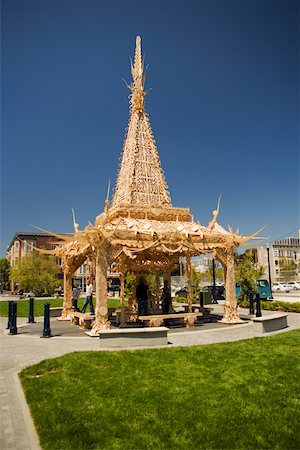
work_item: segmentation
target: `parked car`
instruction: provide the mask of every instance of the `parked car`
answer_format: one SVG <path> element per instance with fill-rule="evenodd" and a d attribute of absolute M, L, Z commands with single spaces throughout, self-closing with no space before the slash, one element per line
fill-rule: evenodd
<path fill-rule="evenodd" d="M 221 285 L 216 285 L 215 288 L 216 300 L 225 300 L 225 296 L 224 295 L 225 291 L 225 287 Z M 214 286 L 210 285 L 211 286 L 206 286 L 202 289 L 200 289 L 204 292 L 210 292 L 212 295 L 214 291 Z"/>
<path fill-rule="evenodd" d="M 273 282 L 272 284 L 272 288 L 273 292 L 289 292 L 291 288 L 286 284 L 279 282 Z"/>
<path fill-rule="evenodd" d="M 175 297 L 183 297 L 187 298 L 187 289 L 185 286 L 181 288 L 175 292 Z"/>
<path fill-rule="evenodd" d="M 264 279 L 255 279 L 256 289 L 256 294 L 257 292 L 260 296 L 260 298 L 266 300 L 270 298 L 271 296 L 271 292 L 268 280 Z M 241 291 L 241 287 L 239 283 L 236 283 L 236 296 L 239 297 Z"/>
<path fill-rule="evenodd" d="M 296 290 L 300 289 L 300 282 L 292 281 L 290 281 L 286 283 L 290 288 Z"/>

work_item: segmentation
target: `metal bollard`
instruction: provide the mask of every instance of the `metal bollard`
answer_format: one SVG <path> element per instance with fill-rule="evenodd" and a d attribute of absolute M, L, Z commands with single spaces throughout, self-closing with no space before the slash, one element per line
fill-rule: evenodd
<path fill-rule="evenodd" d="M 13 301 L 8 301 L 8 321 L 6 329 L 10 329 L 11 311 L 11 303 L 12 305 Z"/>
<path fill-rule="evenodd" d="M 43 336 L 41 337 L 46 338 L 47 338 L 51 337 L 50 320 L 50 304 L 48 303 L 44 303 L 44 321 Z"/>
<path fill-rule="evenodd" d="M 261 306 L 260 295 L 258 294 L 256 294 L 256 317 L 261 317 L 262 315 L 261 310 Z"/>
<path fill-rule="evenodd" d="M 254 315 L 255 313 L 254 309 L 254 305 L 253 292 L 250 292 L 249 297 L 249 315 Z"/>
<path fill-rule="evenodd" d="M 9 332 L 10 335 L 16 335 L 17 333 L 17 302 L 13 301 L 11 305 L 10 323 Z"/>
<path fill-rule="evenodd" d="M 203 309 L 204 305 L 204 292 L 202 291 L 199 292 L 199 297 L 200 307 L 202 307 Z"/>
<path fill-rule="evenodd" d="M 28 323 L 35 323 L 34 316 L 34 298 L 32 297 L 30 297 L 29 302 L 29 310 Z"/>

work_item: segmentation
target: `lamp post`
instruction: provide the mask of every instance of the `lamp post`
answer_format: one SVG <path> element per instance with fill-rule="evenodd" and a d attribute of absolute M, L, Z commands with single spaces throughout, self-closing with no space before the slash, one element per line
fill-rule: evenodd
<path fill-rule="evenodd" d="M 267 248 L 268 265 L 269 280 L 270 288 L 271 296 L 270 294 L 270 299 L 273 299 L 272 290 L 272 284 L 271 275 L 270 262 L 269 249 L 270 251 L 269 245 L 267 242 Z"/>

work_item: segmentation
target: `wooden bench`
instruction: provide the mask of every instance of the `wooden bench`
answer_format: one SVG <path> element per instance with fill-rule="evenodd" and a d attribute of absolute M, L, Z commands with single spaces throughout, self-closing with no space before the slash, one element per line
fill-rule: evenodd
<path fill-rule="evenodd" d="M 70 316 L 71 318 L 71 324 L 78 325 L 82 329 L 88 329 L 92 328 L 92 322 L 94 321 L 95 317 L 95 315 L 92 315 L 88 313 L 74 312 L 72 312 Z"/>
<path fill-rule="evenodd" d="M 188 312 L 186 313 L 175 313 L 158 315 L 138 316 L 138 319 L 142 321 L 147 325 L 145 326 L 154 327 L 159 327 L 163 324 L 164 320 L 173 319 L 179 319 L 186 327 L 190 328 L 194 326 L 194 323 L 197 318 L 198 317 L 203 315 L 203 313 L 201 312 L 194 312 L 190 313 Z"/>
<path fill-rule="evenodd" d="M 149 328 L 132 328 L 110 329 L 99 331 L 100 344 L 100 348 L 109 348 L 132 347 L 163 346 L 168 344 L 167 336 L 168 328 L 164 327 L 151 327 Z"/>
<path fill-rule="evenodd" d="M 288 326 L 287 321 L 287 314 L 283 314 L 277 313 L 279 314 L 274 314 L 261 317 L 256 317 L 252 318 L 253 323 L 254 331 L 258 333 L 263 333 L 270 332 L 282 329 L 287 327 Z"/>

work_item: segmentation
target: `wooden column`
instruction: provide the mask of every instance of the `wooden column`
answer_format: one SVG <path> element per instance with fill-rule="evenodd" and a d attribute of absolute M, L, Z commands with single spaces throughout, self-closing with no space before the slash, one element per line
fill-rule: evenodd
<path fill-rule="evenodd" d="M 121 318 L 120 323 L 121 327 L 124 327 L 126 321 L 125 318 L 125 307 L 124 303 L 125 289 L 125 272 L 124 261 L 122 258 L 120 266 L 120 292 L 121 312 Z"/>
<path fill-rule="evenodd" d="M 193 297 L 192 290 L 192 282 L 191 275 L 192 277 L 191 267 L 191 263 L 190 256 L 189 252 L 186 256 L 186 281 L 188 289 L 188 311 L 191 312 L 192 312 L 192 300 L 193 302 L 192 295 Z"/>
<path fill-rule="evenodd" d="M 95 278 L 96 284 L 96 308 L 95 315 L 96 313 L 95 322 L 92 331 L 93 334 L 97 334 L 101 330 L 110 328 L 110 323 L 108 320 L 107 295 L 107 273 L 108 265 L 106 255 L 106 248 L 107 247 L 103 246 L 97 249 L 95 261 L 96 269 L 96 274 Z"/>
<path fill-rule="evenodd" d="M 73 274 L 68 266 L 64 264 L 63 270 L 64 274 L 64 292 L 63 309 L 61 317 L 61 320 L 70 320 L 70 314 L 72 310 L 72 276 Z"/>
<path fill-rule="evenodd" d="M 234 248 L 232 247 L 227 250 L 226 278 L 226 298 L 224 306 L 224 316 L 221 322 L 230 324 L 233 323 L 242 323 L 241 319 L 239 318 L 239 314 L 237 310 L 236 289 L 235 279 L 234 262 Z"/>
<path fill-rule="evenodd" d="M 137 279 L 137 275 L 138 274 L 134 273 L 135 281 L 131 291 L 130 296 L 128 303 L 128 307 L 130 312 L 130 319 L 129 317 L 130 322 L 136 322 L 137 320 L 137 304 L 136 293 Z"/>

